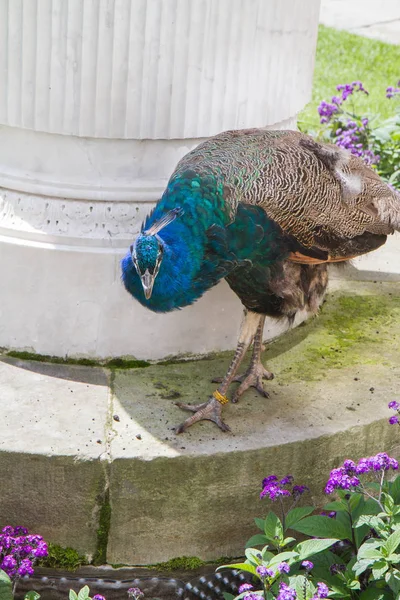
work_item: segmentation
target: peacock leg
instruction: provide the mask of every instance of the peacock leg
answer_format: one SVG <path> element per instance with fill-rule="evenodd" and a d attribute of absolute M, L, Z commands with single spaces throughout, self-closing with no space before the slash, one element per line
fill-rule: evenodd
<path fill-rule="evenodd" d="M 248 311 L 245 313 L 245 317 L 241 327 L 238 343 L 234 356 L 230 364 L 227 372 L 220 385 L 207 402 L 197 405 L 193 405 L 181 403 L 175 403 L 179 408 L 195 413 L 176 428 L 176 433 L 181 433 L 196 422 L 203 420 L 210 420 L 217 424 L 220 429 L 224 431 L 230 431 L 229 426 L 224 423 L 221 417 L 222 405 L 227 403 L 228 399 L 226 393 L 230 384 L 233 380 L 242 361 L 259 328 L 261 320 L 263 325 L 265 319 L 262 315 Z"/>
<path fill-rule="evenodd" d="M 266 397 L 270 396 L 263 386 L 263 379 L 270 380 L 274 378 L 274 375 L 264 367 L 261 361 L 262 342 L 265 319 L 265 315 L 262 315 L 254 338 L 253 347 L 253 351 L 249 367 L 243 375 L 237 377 L 233 380 L 241 382 L 241 384 L 235 392 L 232 398 L 232 402 L 236 403 L 245 391 L 250 387 L 254 387 L 262 396 Z"/>

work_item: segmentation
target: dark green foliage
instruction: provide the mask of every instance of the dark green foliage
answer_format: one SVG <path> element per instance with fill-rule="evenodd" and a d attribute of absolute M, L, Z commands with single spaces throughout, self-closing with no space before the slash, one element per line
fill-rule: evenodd
<path fill-rule="evenodd" d="M 68 547 L 64 548 L 58 544 L 48 543 L 48 555 L 49 556 L 39 562 L 39 566 L 44 567 L 64 569 L 74 571 L 84 564 L 88 564 L 86 558 L 73 548 Z"/>
<path fill-rule="evenodd" d="M 153 565 L 153 567 L 159 570 L 166 571 L 182 570 L 185 571 L 194 570 L 199 568 L 207 564 L 206 562 L 202 560 L 197 557 L 190 557 L 184 556 L 180 557 L 174 558 L 166 562 L 160 563 Z"/>
<path fill-rule="evenodd" d="M 100 510 L 99 525 L 97 532 L 97 548 L 93 560 L 93 565 L 101 565 L 107 563 L 107 549 L 111 518 L 111 508 L 108 491 L 107 492 Z"/>

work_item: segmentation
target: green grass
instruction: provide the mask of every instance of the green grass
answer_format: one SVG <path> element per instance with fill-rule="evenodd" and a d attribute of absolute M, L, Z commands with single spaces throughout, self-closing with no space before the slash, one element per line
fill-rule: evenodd
<path fill-rule="evenodd" d="M 319 32 L 313 86 L 312 100 L 299 116 L 300 129 L 309 131 L 319 129 L 319 118 L 316 108 L 322 100 L 330 101 L 331 97 L 336 94 L 336 85 L 361 80 L 369 92 L 369 96 L 360 93 L 355 95 L 356 99 L 356 107 L 362 109 L 363 114 L 374 115 L 381 115 L 383 119 L 392 116 L 394 107 L 393 101 L 386 99 L 385 91 L 388 86 L 395 85 L 400 78 L 400 46 L 389 44 L 326 27 L 320 25 Z"/>

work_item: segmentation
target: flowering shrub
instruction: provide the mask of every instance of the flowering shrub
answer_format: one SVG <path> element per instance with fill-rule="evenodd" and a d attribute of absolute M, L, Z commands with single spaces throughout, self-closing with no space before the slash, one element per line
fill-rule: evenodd
<path fill-rule="evenodd" d="M 300 496 L 308 490 L 303 486 L 295 486 L 291 475 L 279 480 L 274 474 L 263 480 L 261 496 L 277 504 L 281 519 L 270 510 L 265 519 L 254 519 L 261 532 L 253 537 L 247 543 L 245 562 L 221 567 L 239 569 L 250 574 L 254 582 L 242 584 L 237 599 L 252 600 L 315 600 L 324 598 L 372 600 L 400 599 L 400 541 L 400 475 L 392 483 L 388 477 L 399 469 L 398 462 L 384 452 L 358 461 L 347 460 L 339 467 L 332 470 L 325 487 L 325 494 L 336 493 L 337 499 L 327 504 L 321 514 L 315 514 L 312 506 L 295 507 Z M 299 543 L 288 534 L 288 530 L 301 533 L 309 538 Z M 233 596 L 225 595 L 226 600 L 232 600 Z"/>
<path fill-rule="evenodd" d="M 379 115 L 363 115 L 358 113 L 356 106 L 357 95 L 368 95 L 368 92 L 360 81 L 355 81 L 351 83 L 336 85 L 336 93 L 329 102 L 323 100 L 318 107 L 318 111 L 322 128 L 320 132 L 310 132 L 316 137 L 333 143 L 359 157 L 368 165 L 373 167 L 385 181 L 400 189 L 400 91 L 400 81 L 394 86 L 389 86 L 386 90 L 386 98 L 393 103 L 394 113 L 393 117 L 380 122 Z"/>

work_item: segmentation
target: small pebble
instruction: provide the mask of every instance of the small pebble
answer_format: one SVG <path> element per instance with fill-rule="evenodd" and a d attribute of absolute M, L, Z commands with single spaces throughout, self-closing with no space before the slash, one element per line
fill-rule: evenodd
<path fill-rule="evenodd" d="M 118 421 L 120 421 L 120 417 L 119 416 L 115 414 L 114 416 L 113 414 L 113 417 L 114 421 L 120 422 Z"/>
<path fill-rule="evenodd" d="M 141 440 L 142 438 L 141 434 L 137 434 L 136 437 L 138 440 Z"/>
<path fill-rule="evenodd" d="M 375 389 L 376 388 L 372 387 L 368 390 L 373 393 Z"/>

